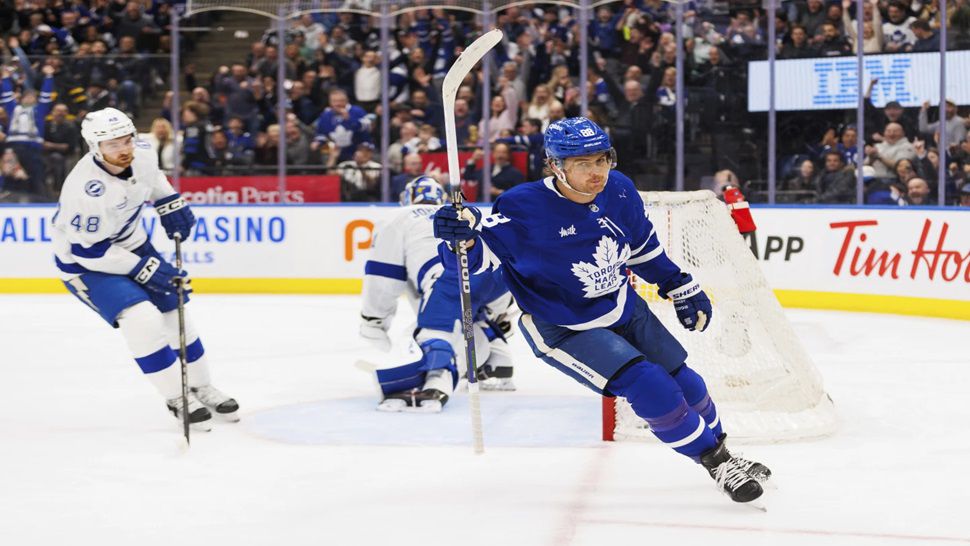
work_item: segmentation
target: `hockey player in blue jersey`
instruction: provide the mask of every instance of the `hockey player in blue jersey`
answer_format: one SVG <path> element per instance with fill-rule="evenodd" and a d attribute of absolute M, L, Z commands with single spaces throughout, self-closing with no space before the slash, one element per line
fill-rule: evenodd
<path fill-rule="evenodd" d="M 82 123 L 81 133 L 89 148 L 65 180 L 54 219 L 53 241 L 55 249 L 55 263 L 68 290 L 111 325 L 120 330 L 137 364 L 166 401 L 169 410 L 181 420 L 181 372 L 176 363 L 176 350 L 179 346 L 178 297 L 175 283 L 186 281 L 186 273 L 170 265 L 152 245 L 142 224 L 146 201 L 153 202 L 167 235 L 173 239 L 177 233 L 186 240 L 196 221 L 185 200 L 175 191 L 159 168 L 157 155 L 149 143 L 135 140 L 135 127 L 126 114 L 112 107 L 87 114 Z M 189 419 L 194 429 L 207 430 L 211 428 L 211 410 L 227 420 L 237 421 L 238 403 L 212 386 L 203 345 L 191 321 L 186 320 L 186 348 L 189 395 Z"/>
<path fill-rule="evenodd" d="M 455 207 L 442 207 L 434 218 L 435 235 L 446 241 L 470 240 L 469 267 L 474 274 L 502 264 L 505 279 L 523 314 L 518 324 L 536 356 L 600 394 L 625 397 L 639 417 L 645 419 L 654 435 L 671 448 L 703 465 L 724 492 L 737 502 L 749 502 L 763 494 L 761 483 L 771 474 L 764 465 L 737 457 L 728 452 L 717 411 L 701 376 L 686 365 L 687 352 L 653 314 L 628 281 L 628 270 L 659 287 L 659 296 L 673 300 L 679 322 L 690 331 L 704 331 L 712 317 L 712 304 L 695 280 L 667 257 L 644 210 L 644 205 L 631 179 L 615 170 L 615 154 L 607 134 L 592 121 L 579 116 L 551 123 L 544 135 L 547 163 L 554 176 L 517 186 L 499 196 L 488 218 L 471 207 L 460 218 Z M 455 259 L 443 260 L 447 267 L 456 268 Z"/>
<path fill-rule="evenodd" d="M 455 349 L 461 346 L 461 335 L 454 329 L 460 315 L 458 282 L 454 272 L 445 272 L 438 256 L 437 243 L 433 233 L 431 218 L 446 196 L 442 188 L 431 176 L 419 176 L 407 184 L 401 196 L 402 211 L 375 232 L 363 283 L 360 335 L 379 348 L 386 350 L 392 346 L 387 331 L 396 311 L 400 295 L 405 292 L 414 305 L 418 317 L 413 339 L 423 354 L 419 360 L 399 366 L 376 370 L 383 397 L 378 410 L 432 413 L 441 411 L 465 369 L 464 351 Z M 483 390 L 514 390 L 512 362 L 501 324 L 508 330 L 508 323 L 502 319 L 508 309 L 512 299 L 497 269 L 475 278 L 473 282 L 476 317 L 476 339 L 481 349 L 476 356 L 478 375 Z"/>

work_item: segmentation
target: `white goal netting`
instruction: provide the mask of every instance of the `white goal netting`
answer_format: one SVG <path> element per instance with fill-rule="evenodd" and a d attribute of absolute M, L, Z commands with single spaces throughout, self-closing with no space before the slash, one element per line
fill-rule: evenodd
<path fill-rule="evenodd" d="M 689 353 L 688 364 L 704 377 L 731 441 L 778 442 L 827 436 L 836 429 L 838 420 L 831 400 L 824 390 L 821 377 L 799 341 L 746 243 L 739 233 L 725 206 L 709 191 L 675 193 L 642 192 L 647 213 L 671 259 L 695 277 L 712 300 L 714 309 L 712 325 L 703 333 L 689 332 L 680 325 L 670 302 L 658 298 L 655 285 L 636 282 L 637 291 L 650 303 L 651 309 L 683 344 Z M 604 403 L 604 428 L 613 420 L 612 438 L 619 440 L 653 438 L 646 425 L 621 398 L 612 403 Z M 610 438 L 610 430 L 604 430 L 604 438 Z"/>

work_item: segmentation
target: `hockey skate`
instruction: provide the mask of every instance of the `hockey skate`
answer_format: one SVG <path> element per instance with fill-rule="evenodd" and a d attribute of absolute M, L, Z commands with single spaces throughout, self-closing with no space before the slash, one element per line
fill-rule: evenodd
<path fill-rule="evenodd" d="M 763 489 L 760 483 L 746 471 L 746 463 L 750 462 L 732 456 L 727 449 L 725 442 L 726 435 L 722 434 L 718 439 L 716 446 L 701 454 L 701 463 L 716 482 L 719 489 L 730 496 L 733 501 L 741 503 L 748 503 L 760 497 L 763 493 Z"/>
<path fill-rule="evenodd" d="M 440 413 L 449 398 L 447 394 L 437 389 L 411 390 L 388 394 L 378 406 L 378 411 L 391 412 L 430 413 Z"/>
<path fill-rule="evenodd" d="M 761 463 L 749 460 L 742 457 L 740 453 L 737 453 L 732 456 L 739 464 L 744 472 L 762 484 L 768 482 L 772 474 L 768 467 Z M 721 443 L 726 437 L 726 433 L 722 433 L 718 438 Z"/>
<path fill-rule="evenodd" d="M 232 398 L 210 385 L 200 387 L 192 387 L 190 390 L 204 406 L 213 412 L 222 419 L 231 422 L 237 422 L 240 420 L 237 413 L 239 409 L 238 403 Z"/>
<path fill-rule="evenodd" d="M 188 396 L 188 407 L 190 428 L 194 430 L 207 432 L 211 431 L 212 425 L 212 416 L 210 411 L 191 393 Z M 180 396 L 166 401 L 167 408 L 181 423 L 182 419 L 182 400 Z"/>
<path fill-rule="evenodd" d="M 512 378 L 513 374 L 513 369 L 511 366 L 494 368 L 486 364 L 478 368 L 476 376 L 480 384 L 480 388 L 485 391 L 515 391 L 516 388 Z"/>

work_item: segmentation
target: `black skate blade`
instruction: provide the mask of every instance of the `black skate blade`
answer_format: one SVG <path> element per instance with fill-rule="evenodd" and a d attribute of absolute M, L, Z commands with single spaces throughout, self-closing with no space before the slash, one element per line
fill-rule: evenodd
<path fill-rule="evenodd" d="M 240 418 L 237 411 L 222 413 L 217 411 L 213 414 L 217 417 L 222 421 L 233 423 L 239 422 Z"/>

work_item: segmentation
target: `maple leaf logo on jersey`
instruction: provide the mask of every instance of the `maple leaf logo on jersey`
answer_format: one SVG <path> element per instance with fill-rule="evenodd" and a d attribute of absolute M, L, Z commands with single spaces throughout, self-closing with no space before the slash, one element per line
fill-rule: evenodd
<path fill-rule="evenodd" d="M 621 267 L 630 258 L 630 250 L 629 245 L 624 245 L 621 252 L 615 240 L 604 235 L 599 242 L 593 256 L 595 264 L 582 261 L 572 264 L 572 273 L 584 284 L 584 298 L 595 298 L 615 291 L 623 285 L 625 278 L 621 271 Z"/>

